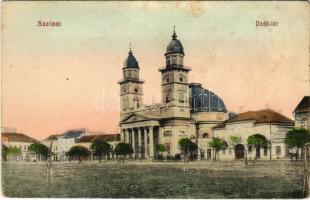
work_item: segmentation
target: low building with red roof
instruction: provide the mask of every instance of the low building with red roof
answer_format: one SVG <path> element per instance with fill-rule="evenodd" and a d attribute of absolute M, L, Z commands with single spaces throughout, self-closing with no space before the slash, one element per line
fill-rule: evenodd
<path fill-rule="evenodd" d="M 85 147 L 90 150 L 91 150 L 90 148 L 93 142 L 94 143 L 96 141 L 102 141 L 106 142 L 112 146 L 112 149 L 115 149 L 116 145 L 120 142 L 120 134 L 96 134 L 94 135 L 86 135 L 80 138 L 76 141 L 75 146 L 81 146 Z M 113 154 L 111 151 L 110 157 L 114 155 Z M 93 157 L 93 156 L 94 155 L 90 156 Z"/>
<path fill-rule="evenodd" d="M 3 145 L 9 148 L 12 147 L 16 147 L 20 149 L 21 151 L 21 155 L 19 156 L 15 156 L 14 159 L 17 160 L 30 160 L 31 153 L 28 150 L 29 146 L 34 143 L 39 143 L 41 142 L 37 140 L 26 135 L 22 133 L 8 132 L 3 132 L 1 133 L 1 137 L 2 145 Z"/>
<path fill-rule="evenodd" d="M 288 148 L 284 143 L 285 136 L 288 131 L 294 127 L 294 121 L 283 115 L 271 109 L 262 109 L 264 110 L 252 111 L 248 111 L 237 115 L 221 123 L 213 128 L 213 137 L 221 138 L 226 142 L 227 148 L 220 151 L 220 155 L 221 159 L 235 159 L 235 157 L 238 159 L 243 159 L 247 153 L 248 158 L 273 159 L 286 158 L 288 155 Z M 269 145 L 257 149 L 253 146 L 247 144 L 247 139 L 254 134 L 258 134 L 263 136 L 268 141 Z M 231 138 L 233 135 L 241 140 L 236 144 L 233 142 Z"/>

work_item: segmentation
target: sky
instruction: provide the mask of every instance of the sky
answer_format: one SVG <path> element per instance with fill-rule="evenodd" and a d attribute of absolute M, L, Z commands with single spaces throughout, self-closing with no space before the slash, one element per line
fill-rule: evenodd
<path fill-rule="evenodd" d="M 61 133 L 69 129 L 82 128 L 109 133 L 117 133 L 119 117 L 119 86 L 116 82 L 122 78 L 122 68 L 131 44 L 133 52 L 140 65 L 140 76 L 144 81 L 144 102 L 148 104 L 160 102 L 160 73 L 158 69 L 165 65 L 164 53 L 172 34 L 174 25 L 185 52 L 184 64 L 192 69 L 189 75 L 190 82 L 198 82 L 221 97 L 229 111 L 238 112 L 271 108 L 293 119 L 292 112 L 303 96 L 309 95 L 309 6 L 307 2 L 158 2 L 30 2 L 2 2 L 2 22 L 1 26 L 2 38 L 1 55 L 2 59 L 1 110 L 2 127 L 10 127 L 38 139 L 43 139 L 52 134 Z M 38 20 L 45 21 L 60 21 L 61 27 L 37 27 Z M 256 27 L 256 20 L 279 22 L 277 27 Z"/>

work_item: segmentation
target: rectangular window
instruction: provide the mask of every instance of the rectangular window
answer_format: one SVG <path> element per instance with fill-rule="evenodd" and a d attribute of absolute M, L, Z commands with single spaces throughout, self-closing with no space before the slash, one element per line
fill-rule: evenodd
<path fill-rule="evenodd" d="M 164 135 L 163 133 L 164 137 L 167 137 L 172 136 L 172 132 L 170 131 L 164 131 Z"/>
<path fill-rule="evenodd" d="M 279 156 L 281 155 L 281 146 L 276 146 L 276 155 Z"/>
<path fill-rule="evenodd" d="M 182 92 L 180 92 L 179 95 L 179 100 L 178 98 L 179 102 L 184 103 L 185 99 L 184 93 Z"/>

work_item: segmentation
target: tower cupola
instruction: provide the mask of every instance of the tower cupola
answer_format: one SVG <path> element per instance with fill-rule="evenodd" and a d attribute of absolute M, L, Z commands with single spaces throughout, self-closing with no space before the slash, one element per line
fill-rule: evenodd
<path fill-rule="evenodd" d="M 174 31 L 172 37 L 172 39 L 168 45 L 166 49 L 165 57 L 166 56 L 169 54 L 182 54 L 184 57 L 185 53 L 184 55 L 184 50 L 181 42 L 177 38 L 177 36 L 175 30 Z"/>
<path fill-rule="evenodd" d="M 184 50 L 181 42 L 177 38 L 177 36 L 175 30 L 173 32 L 172 39 L 168 45 L 166 49 L 166 53 L 164 54 L 166 58 L 166 67 L 174 67 L 172 66 L 182 67 L 183 65 Z"/>
<path fill-rule="evenodd" d="M 132 68 L 139 69 L 139 65 L 138 62 L 134 56 L 132 51 L 130 46 L 130 51 L 129 49 L 128 55 L 124 63 L 123 69 L 126 68 Z"/>
<path fill-rule="evenodd" d="M 137 59 L 135 58 L 131 49 L 131 44 L 130 46 L 130 50 L 129 50 L 127 58 L 126 57 L 122 70 L 123 68 L 123 74 L 124 80 L 139 80 L 139 65 Z"/>

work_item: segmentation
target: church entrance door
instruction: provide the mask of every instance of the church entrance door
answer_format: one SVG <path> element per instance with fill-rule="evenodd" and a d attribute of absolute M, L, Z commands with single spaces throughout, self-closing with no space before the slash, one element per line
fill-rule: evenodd
<path fill-rule="evenodd" d="M 245 155 L 244 156 L 244 152 L 245 150 L 244 145 L 240 144 L 239 144 L 235 146 L 235 151 L 236 159 L 243 159 Z"/>
<path fill-rule="evenodd" d="M 211 149 L 207 149 L 207 160 L 210 160 L 211 158 Z"/>

